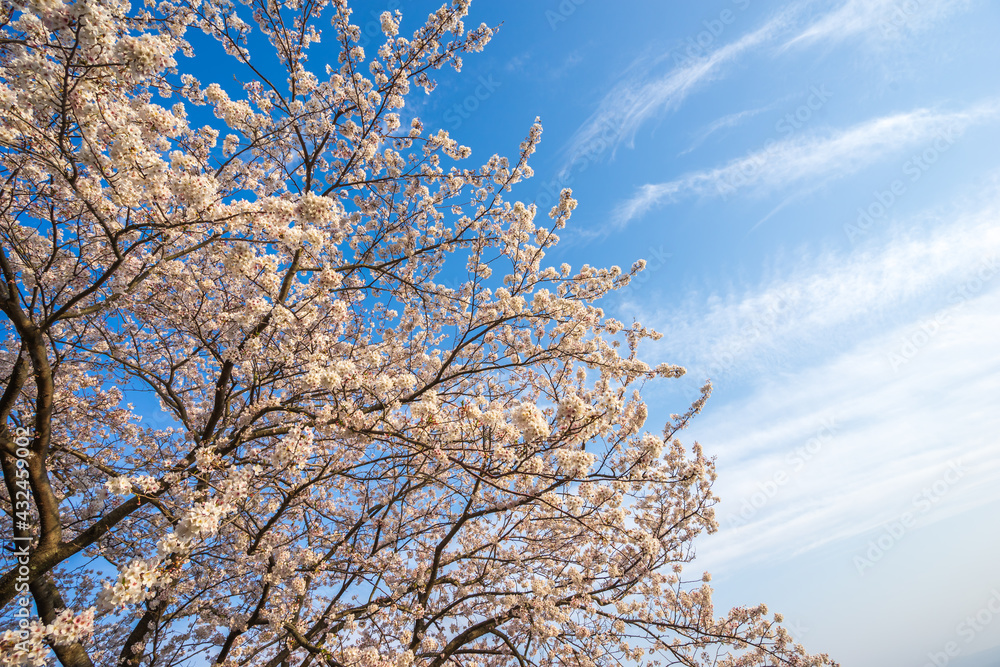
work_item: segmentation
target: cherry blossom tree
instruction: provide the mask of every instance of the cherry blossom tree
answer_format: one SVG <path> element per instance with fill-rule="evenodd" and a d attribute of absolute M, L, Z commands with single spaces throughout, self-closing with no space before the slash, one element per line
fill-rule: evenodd
<path fill-rule="evenodd" d="M 403 38 L 399 12 L 380 15 L 381 45 L 367 53 L 345 0 L 170 0 L 133 7 L 123 0 L 28 0 L 22 5 L 3 4 L 0 19 L 0 328 L 0 458 L 3 473 L 0 665 L 227 665 L 365 667 L 593 666 L 618 664 L 823 665 L 830 660 L 805 654 L 763 605 L 715 614 L 707 574 L 684 578 L 697 534 L 715 530 L 712 459 L 675 438 L 710 392 L 655 434 L 644 430 L 647 410 L 638 390 L 649 380 L 681 376 L 676 366 L 651 367 L 637 357 L 638 346 L 658 333 L 606 317 L 596 303 L 643 269 L 547 267 L 543 262 L 577 203 L 566 190 L 550 212 L 504 197 L 532 172 L 527 161 L 541 139 L 541 125 L 530 126 L 514 160 L 496 156 L 471 167 L 469 149 L 406 112 L 406 97 L 434 90 L 433 74 L 484 48 L 494 30 L 463 25 L 470 0 L 444 5 Z M 219 82 L 200 82 L 208 58 L 227 74 Z"/>

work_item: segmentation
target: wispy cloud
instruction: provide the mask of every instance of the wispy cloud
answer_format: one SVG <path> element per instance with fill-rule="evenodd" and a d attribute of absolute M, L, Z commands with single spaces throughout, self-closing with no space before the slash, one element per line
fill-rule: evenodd
<path fill-rule="evenodd" d="M 1000 362 L 995 335 L 1000 323 L 1000 199 L 995 199 L 930 231 L 897 237 L 882 245 L 810 259 L 786 274 L 736 296 L 715 296 L 642 314 L 641 320 L 668 334 L 654 346 L 650 360 L 685 364 L 697 381 L 721 362 L 723 371 L 739 368 L 716 385 L 720 393 L 738 397 L 701 415 L 689 434 L 719 456 L 720 532 L 699 546 L 699 567 L 725 570 L 776 557 L 788 557 L 834 543 L 848 552 L 863 550 L 871 536 L 912 508 L 912 498 L 946 471 L 949 461 L 960 460 L 968 472 L 930 512 L 916 511 L 917 526 L 936 522 L 1000 499 L 1000 461 L 995 457 L 1000 415 L 993 407 L 1000 398 Z M 774 378 L 755 382 L 748 395 L 724 390 L 740 378 Z M 812 441 L 811 456 L 796 456 Z"/>
<path fill-rule="evenodd" d="M 990 408 L 1000 397 L 1000 358 L 996 353 L 995 333 L 1000 324 L 1000 291 L 995 289 L 971 301 L 900 373 L 893 373 L 884 355 L 912 332 L 913 323 L 870 338 L 812 368 L 784 375 L 778 380 L 761 385 L 751 396 L 706 416 L 691 434 L 720 456 L 720 533 L 699 549 L 709 569 L 728 569 L 783 557 L 787 558 L 835 543 L 848 552 L 844 565 L 887 525 L 909 511 L 921 525 L 952 518 L 980 505 L 1000 500 L 1000 461 L 996 460 L 1000 414 Z M 963 478 L 936 501 L 932 511 L 913 506 L 913 498 L 943 475 L 956 460 L 966 472 Z M 831 436 L 821 441 L 824 423 L 831 425 Z M 746 457 L 747 443 L 753 443 L 753 454 Z"/>
<path fill-rule="evenodd" d="M 693 172 L 672 181 L 642 185 L 634 196 L 617 207 L 615 221 L 620 226 L 642 215 L 661 202 L 678 200 L 687 196 L 726 196 L 742 188 L 753 188 L 760 191 L 783 189 L 789 186 L 818 181 L 818 184 L 856 172 L 905 148 L 931 141 L 943 134 L 946 138 L 956 136 L 972 124 L 1000 117 L 1000 102 L 989 102 L 958 112 L 940 112 L 924 109 L 874 119 L 843 130 L 797 136 L 771 142 L 763 148 L 715 168 Z"/>
<path fill-rule="evenodd" d="M 783 13 L 768 21 L 764 26 L 732 43 L 723 46 L 703 57 L 691 60 L 652 80 L 634 75 L 617 85 L 603 98 L 596 111 L 575 133 L 567 149 L 567 166 L 585 155 L 591 157 L 615 150 L 623 141 L 632 140 L 639 127 L 648 120 L 663 112 L 675 109 L 698 86 L 721 76 L 724 67 L 749 51 L 774 39 L 789 26 L 789 16 Z M 654 62 L 637 61 L 628 69 L 647 71 L 669 57 L 669 55 Z"/>
<path fill-rule="evenodd" d="M 747 119 L 774 108 L 783 100 L 777 100 L 771 103 L 771 104 L 726 115 L 714 121 L 703 128 L 697 133 L 694 140 L 690 146 L 678 155 L 683 155 L 691 152 L 701 145 L 708 137 L 722 130 L 738 126 Z"/>
<path fill-rule="evenodd" d="M 929 233 L 912 232 L 882 246 L 864 245 L 849 254 L 832 253 L 802 258 L 800 266 L 789 268 L 763 285 L 742 292 L 695 297 L 662 311 L 649 311 L 633 292 L 630 301 L 618 305 L 623 316 L 634 316 L 668 334 L 655 348 L 657 361 L 668 361 L 688 367 L 694 383 L 707 376 L 754 376 L 772 369 L 779 354 L 791 364 L 821 357 L 832 339 L 844 344 L 857 343 L 889 326 L 920 316 L 922 309 L 948 306 L 949 294 L 979 268 L 986 257 L 1000 258 L 1000 199 L 966 214 L 935 212 L 926 217 L 933 224 L 947 214 L 953 222 Z M 1000 272 L 993 281 L 1000 288 Z"/>
<path fill-rule="evenodd" d="M 846 0 L 835 9 L 814 21 L 786 43 L 785 47 L 810 44 L 821 41 L 840 41 L 864 34 L 869 34 L 886 40 L 930 26 L 946 15 L 972 4 L 967 0 L 927 0 L 903 3 L 898 0 Z"/>

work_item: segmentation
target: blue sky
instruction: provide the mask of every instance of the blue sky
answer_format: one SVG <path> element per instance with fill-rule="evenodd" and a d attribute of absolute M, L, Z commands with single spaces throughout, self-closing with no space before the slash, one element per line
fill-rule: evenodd
<path fill-rule="evenodd" d="M 504 24 L 484 53 L 467 58 L 462 74 L 443 73 L 433 95 L 416 99 L 407 110 L 473 148 L 473 158 L 514 153 L 537 115 L 546 129 L 533 163 L 536 176 L 514 194 L 546 210 L 563 184 L 572 187 L 580 204 L 551 263 L 630 266 L 640 256 L 650 263 L 640 283 L 604 303 L 607 314 L 657 327 L 666 337 L 644 349 L 649 361 L 684 364 L 689 377 L 649 387 L 650 429 L 684 409 L 708 375 L 716 387 L 708 408 L 684 436 L 718 455 L 719 533 L 700 541 L 697 568 L 713 571 L 719 607 L 764 601 L 787 616 L 796 639 L 853 667 L 942 664 L 976 667 L 1000 665 L 1000 342 L 1000 87 L 998 81 L 1000 3 L 970 0 L 705 1 L 691 4 L 643 1 L 543 0 L 536 2 L 474 2 L 470 23 Z M 357 4 L 356 22 L 375 26 L 379 12 L 400 6 L 384 0 Z M 402 2 L 404 33 L 434 8 L 435 2 Z"/>

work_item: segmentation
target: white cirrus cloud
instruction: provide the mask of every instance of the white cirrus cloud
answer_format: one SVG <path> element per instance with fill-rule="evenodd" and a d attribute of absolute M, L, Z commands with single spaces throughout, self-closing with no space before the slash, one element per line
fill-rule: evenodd
<path fill-rule="evenodd" d="M 635 195 L 618 206 L 613 219 L 620 227 L 664 202 L 673 202 L 689 196 L 728 196 L 741 189 L 750 188 L 762 192 L 784 189 L 792 185 L 803 187 L 811 182 L 814 186 L 854 173 L 902 150 L 922 143 L 944 140 L 949 147 L 957 136 L 971 125 L 1000 117 L 1000 102 L 985 102 L 955 113 L 922 109 L 876 118 L 845 129 L 812 133 L 771 141 L 762 148 L 713 168 L 692 172 L 674 180 L 641 186 Z"/>
<path fill-rule="evenodd" d="M 646 77 L 631 76 L 617 85 L 604 96 L 597 109 L 575 133 L 567 149 L 566 171 L 578 160 L 585 156 L 593 158 L 614 150 L 625 140 L 631 140 L 640 126 L 660 113 L 677 108 L 696 87 L 720 77 L 725 66 L 757 47 L 769 42 L 788 29 L 791 21 L 789 12 L 779 14 L 754 31 L 701 57 L 689 59 L 663 74 L 650 80 Z M 643 59 L 635 62 L 629 69 L 646 71 L 669 57 L 665 56 L 651 63 Z"/>
<path fill-rule="evenodd" d="M 829 545 L 846 552 L 845 565 L 857 566 L 852 557 L 864 555 L 869 541 L 909 512 L 916 528 L 955 518 L 972 509 L 1000 500 L 1000 459 L 996 458 L 1000 413 L 993 408 L 1000 399 L 1000 354 L 995 333 L 1000 327 L 1000 290 L 994 289 L 970 300 L 908 363 L 895 372 L 885 357 L 920 326 L 917 321 L 869 338 L 815 366 L 761 384 L 748 396 L 708 412 L 692 429 L 692 435 L 719 457 L 720 532 L 699 546 L 707 568 L 728 571 L 755 563 L 788 559 Z M 919 500 L 922 492 L 938 484 L 931 503 Z M 862 575 L 873 563 L 860 566 Z M 957 466 L 962 475 L 948 473 Z"/>
<path fill-rule="evenodd" d="M 932 232 L 910 231 L 878 246 L 878 237 L 848 253 L 828 253 L 802 259 L 800 264 L 758 286 L 735 293 L 690 297 L 661 309 L 642 302 L 642 293 L 633 291 L 617 307 L 621 317 L 635 317 L 667 335 L 653 348 L 654 359 L 687 366 L 693 384 L 706 377 L 750 377 L 771 370 L 779 357 L 795 363 L 821 357 L 830 341 L 855 344 L 888 327 L 926 315 L 926 309 L 940 309 L 965 301 L 957 296 L 967 282 L 1000 263 L 1000 200 L 987 200 L 964 212 L 947 209 L 926 214 L 922 223 L 931 225 Z M 1000 270 L 991 282 L 1000 288 Z"/>
<path fill-rule="evenodd" d="M 690 146 L 679 154 L 682 155 L 692 152 L 706 140 L 710 136 L 720 131 L 740 125 L 747 119 L 774 108 L 783 100 L 776 100 L 770 104 L 725 115 L 708 124 L 697 133 L 694 140 Z"/>
<path fill-rule="evenodd" d="M 654 309 L 635 302 L 623 306 L 666 336 L 651 346 L 650 362 L 668 361 L 688 367 L 694 382 L 710 374 L 716 382 L 716 400 L 692 425 L 690 435 L 719 457 L 720 531 L 699 546 L 699 565 L 726 573 L 750 564 L 789 558 L 827 546 L 843 552 L 845 568 L 854 568 L 852 559 L 907 511 L 913 515 L 913 530 L 928 528 L 943 520 L 960 521 L 969 511 L 1000 500 L 1000 459 L 996 456 L 1000 426 L 1000 341 L 1000 225 L 1000 199 L 993 193 L 925 229 L 813 259 L 738 295 L 706 297 Z M 944 478 L 955 461 L 965 471 L 930 503 L 914 501 L 927 488 Z"/>
<path fill-rule="evenodd" d="M 784 47 L 801 46 L 823 41 L 837 42 L 861 35 L 869 35 L 882 39 L 891 39 L 932 26 L 948 15 L 972 5 L 971 0 L 922 0 L 917 2 L 896 0 L 845 0 L 834 9 L 818 18 L 785 43 Z"/>

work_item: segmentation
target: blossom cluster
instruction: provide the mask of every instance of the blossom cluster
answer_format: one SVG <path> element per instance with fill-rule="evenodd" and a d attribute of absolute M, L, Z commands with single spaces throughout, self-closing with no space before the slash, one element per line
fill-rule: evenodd
<path fill-rule="evenodd" d="M 153 558 L 135 558 L 120 573 L 115 584 L 104 580 L 102 589 L 98 595 L 98 607 L 105 611 L 140 603 L 148 599 L 156 587 L 165 583 L 172 577 L 171 570 L 167 565 L 167 561 L 178 556 L 182 557 L 200 542 L 209 538 L 217 533 L 222 517 L 233 510 L 233 505 L 220 498 L 214 498 L 195 504 L 184 512 L 174 529 L 157 542 L 157 555 Z"/>
<path fill-rule="evenodd" d="M 544 414 L 538 406 L 530 402 L 521 402 L 512 412 L 512 420 L 517 429 L 521 431 L 525 440 L 529 442 L 547 437 L 550 432 L 549 424 Z"/>
<path fill-rule="evenodd" d="M 596 460 L 596 454 L 580 449 L 562 448 L 555 451 L 554 455 L 559 467 L 565 474 L 575 478 L 585 477 L 589 473 L 591 468 Z"/>
<path fill-rule="evenodd" d="M 65 609 L 55 618 L 53 622 L 45 627 L 45 633 L 53 644 L 57 646 L 63 646 L 83 641 L 93 633 L 94 627 L 95 608 L 91 607 L 80 614 L 74 614 L 71 609 Z"/>
<path fill-rule="evenodd" d="M 40 667 L 49 663 L 50 650 L 45 641 L 46 637 L 46 625 L 33 620 L 29 624 L 25 631 L 18 631 L 8 630 L 0 634 L 0 667 Z"/>
<path fill-rule="evenodd" d="M 299 466 L 303 465 L 313 451 L 314 439 L 313 430 L 295 425 L 289 433 L 279 439 L 271 451 L 271 461 L 273 465 L 280 468 L 292 464 Z"/>
<path fill-rule="evenodd" d="M 114 585 L 105 581 L 98 598 L 98 608 L 104 611 L 131 604 L 137 604 L 147 599 L 150 588 L 157 584 L 160 580 L 159 562 L 152 559 L 136 559 L 130 563 L 120 572 L 118 580 Z"/>

